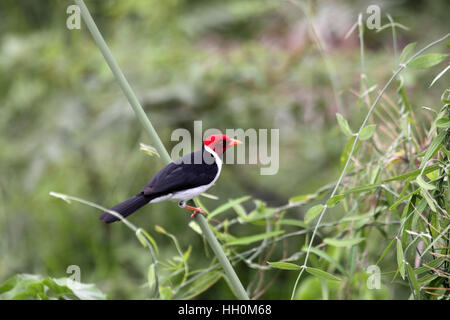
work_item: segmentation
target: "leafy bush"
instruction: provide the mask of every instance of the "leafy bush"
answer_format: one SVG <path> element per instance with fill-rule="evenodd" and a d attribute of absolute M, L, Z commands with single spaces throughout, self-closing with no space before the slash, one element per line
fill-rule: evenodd
<path fill-rule="evenodd" d="M 0 286 L 0 299 L 19 300 L 29 300 L 33 299 L 40 300 L 71 300 L 75 299 L 86 300 L 103 300 L 107 298 L 103 293 L 92 284 L 87 284 L 76 282 L 69 278 L 61 278 L 57 279 L 48 277 L 43 277 L 39 275 L 23 274 L 18 274 L 7 280 Z"/>

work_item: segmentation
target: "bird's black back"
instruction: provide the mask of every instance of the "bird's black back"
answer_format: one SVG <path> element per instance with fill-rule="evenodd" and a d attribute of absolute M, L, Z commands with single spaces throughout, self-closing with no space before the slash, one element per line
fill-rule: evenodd
<path fill-rule="evenodd" d="M 191 153 L 180 158 L 169 164 L 155 175 L 142 190 L 140 194 L 153 198 L 170 193 L 181 191 L 209 184 L 213 181 L 217 174 L 219 169 L 212 154 L 208 152 L 204 148 L 200 151 Z"/>

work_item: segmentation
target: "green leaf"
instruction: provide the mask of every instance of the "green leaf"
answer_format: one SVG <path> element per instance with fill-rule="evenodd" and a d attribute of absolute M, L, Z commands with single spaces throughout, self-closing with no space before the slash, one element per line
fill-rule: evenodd
<path fill-rule="evenodd" d="M 406 200 L 410 198 L 414 195 L 420 192 L 422 190 L 420 189 L 416 189 L 416 190 L 406 195 L 401 197 L 393 204 L 389 207 L 389 210 L 393 210 L 401 203 Z"/>
<path fill-rule="evenodd" d="M 161 300 L 168 300 L 172 299 L 174 292 L 169 286 L 160 286 L 159 291 L 160 296 Z"/>
<path fill-rule="evenodd" d="M 182 299 L 188 300 L 199 295 L 200 294 L 205 291 L 212 286 L 222 277 L 222 273 L 217 271 L 210 271 L 196 280 L 194 283 L 188 286 L 189 290 L 182 297 Z M 174 297 L 177 298 L 178 300 L 178 297 Z M 169 297 L 172 298 L 172 296 Z"/>
<path fill-rule="evenodd" d="M 340 281 L 342 280 L 338 277 L 334 275 L 319 269 L 310 267 L 306 267 L 306 272 L 307 272 L 313 276 L 317 277 L 321 279 L 335 281 Z"/>
<path fill-rule="evenodd" d="M 376 130 L 376 125 L 374 124 L 370 125 L 369 125 L 362 129 L 359 135 L 359 139 L 362 141 L 364 141 L 369 139 L 372 137 Z"/>
<path fill-rule="evenodd" d="M 405 106 L 407 110 L 407 111 L 411 112 L 412 111 L 410 102 L 409 101 L 406 91 L 404 87 L 402 78 L 400 75 L 399 84 L 398 93 L 399 93 L 401 100 Z"/>
<path fill-rule="evenodd" d="M 19 274 L 9 279 L 0 286 L 0 300 L 28 300 L 35 299 L 39 300 L 58 299 L 71 300 L 75 299 L 86 300 L 103 300 L 107 297 L 102 293 L 92 284 L 86 284 L 74 281 L 69 278 L 61 278 L 57 279 L 48 277 L 44 277 L 40 275 L 23 274 Z"/>
<path fill-rule="evenodd" d="M 406 62 L 406 58 L 407 59 L 411 56 L 414 51 L 415 45 L 416 47 L 416 42 L 412 42 L 414 43 L 410 43 L 403 48 L 405 49 L 403 49 L 399 59 L 400 63 L 402 63 Z"/>
<path fill-rule="evenodd" d="M 377 265 L 379 264 L 387 253 L 394 242 L 395 241 L 395 237 L 393 240 L 392 239 L 386 248 L 385 248 L 382 254 L 378 260 L 376 264 Z"/>
<path fill-rule="evenodd" d="M 168 234 L 166 230 L 162 227 L 158 225 L 155 225 L 154 227 L 155 231 L 159 233 L 166 234 L 166 235 Z"/>
<path fill-rule="evenodd" d="M 442 128 L 446 128 L 450 126 L 450 119 L 448 117 L 444 117 L 444 118 L 437 119 L 435 123 L 436 123 L 436 127 Z"/>
<path fill-rule="evenodd" d="M 345 198 L 345 195 L 343 194 L 339 194 L 341 195 L 336 195 L 332 197 L 326 202 L 327 206 L 327 207 L 332 208 L 338 203 Z"/>
<path fill-rule="evenodd" d="M 437 187 L 425 181 L 421 175 L 419 175 L 416 179 L 416 181 L 419 185 L 422 188 L 426 190 L 433 190 Z"/>
<path fill-rule="evenodd" d="M 136 236 L 142 245 L 143 247 L 147 247 L 147 243 L 144 238 L 144 237 L 139 231 L 138 229 L 135 234 L 136 234 Z"/>
<path fill-rule="evenodd" d="M 81 300 L 106 300 L 106 295 L 101 292 L 94 284 L 87 284 L 73 281 L 72 279 L 66 278 L 52 279 L 54 278 L 47 278 L 50 280 L 54 280 L 57 284 L 61 286 L 65 286 L 69 287 L 77 298 Z"/>
<path fill-rule="evenodd" d="M 426 174 L 427 177 L 431 180 L 439 179 L 438 178 L 438 174 L 439 174 L 438 170 L 435 170 L 431 172 Z"/>
<path fill-rule="evenodd" d="M 450 104 L 450 89 L 445 89 L 441 96 L 441 99 L 442 103 L 446 104 Z"/>
<path fill-rule="evenodd" d="M 433 240 L 428 246 L 421 254 L 421 258 L 422 257 L 439 241 L 440 241 L 440 238 L 447 233 L 450 229 L 450 224 L 448 224 L 446 228 L 438 234 L 440 235 L 433 239 Z"/>
<path fill-rule="evenodd" d="M 379 188 L 382 185 L 379 183 L 375 183 L 377 184 L 366 185 L 358 186 L 347 190 L 341 195 L 356 194 L 357 194 Z"/>
<path fill-rule="evenodd" d="M 382 181 L 384 183 L 394 181 L 403 180 L 409 178 L 413 178 L 417 176 L 422 173 L 422 168 L 418 168 L 420 169 L 413 170 L 407 173 L 390 178 Z M 424 169 L 423 170 L 423 174 L 426 174 L 435 170 L 439 168 L 440 166 L 437 164 L 433 164 L 435 165 L 428 166 Z"/>
<path fill-rule="evenodd" d="M 290 198 L 289 201 L 291 203 L 303 203 L 313 199 L 317 197 L 317 194 L 307 194 L 305 195 L 301 195 Z"/>
<path fill-rule="evenodd" d="M 247 216 L 246 210 L 245 209 L 242 205 L 238 203 L 233 206 L 233 208 L 237 215 L 241 218 L 246 218 Z"/>
<path fill-rule="evenodd" d="M 156 149 L 156 148 L 153 147 L 149 145 L 143 144 L 145 143 L 140 143 L 140 150 L 147 154 L 147 155 L 152 156 L 156 155 L 156 156 L 160 158 L 160 156 Z"/>
<path fill-rule="evenodd" d="M 208 193 L 203 193 L 201 194 L 200 195 L 200 196 L 211 199 L 216 200 L 217 200 L 220 198 L 216 196 Z"/>
<path fill-rule="evenodd" d="M 358 214 L 350 215 L 343 217 L 340 221 L 340 222 L 351 221 L 367 220 L 372 216 L 374 215 L 374 211 L 372 211 L 366 214 Z M 380 209 L 383 207 L 379 207 Z"/>
<path fill-rule="evenodd" d="M 446 136 L 447 132 L 445 131 L 441 131 L 432 141 L 425 154 L 423 158 L 421 163 L 421 167 L 427 163 L 438 151 L 441 147 Z"/>
<path fill-rule="evenodd" d="M 269 238 L 275 237 L 279 235 L 284 233 L 284 230 L 278 230 L 280 231 L 275 231 L 246 237 L 238 238 L 232 240 L 224 244 L 227 246 L 238 245 L 246 245 Z"/>
<path fill-rule="evenodd" d="M 336 116 L 338 123 L 338 124 L 341 130 L 345 135 L 349 137 L 353 136 L 353 133 L 347 121 L 341 114 L 337 113 L 336 112 Z"/>
<path fill-rule="evenodd" d="M 144 247 L 147 247 L 147 243 L 144 238 L 145 237 L 152 245 L 156 252 L 156 254 L 159 254 L 159 250 L 158 249 L 157 244 L 153 237 L 150 236 L 144 229 L 140 228 L 136 230 L 136 235 L 139 240 Z"/>
<path fill-rule="evenodd" d="M 155 287 L 156 279 L 155 265 L 153 264 L 152 263 L 149 267 L 147 274 L 147 279 L 150 290 L 151 291 L 153 291 L 154 287 Z"/>
<path fill-rule="evenodd" d="M 420 290 L 418 282 L 415 274 L 413 269 L 409 263 L 407 263 L 407 267 L 408 275 L 415 293 L 417 299 L 420 299 Z"/>
<path fill-rule="evenodd" d="M 429 267 L 424 266 L 417 268 L 414 271 L 416 275 L 419 275 L 423 273 L 428 272 L 430 271 L 430 267 L 433 268 L 437 268 L 445 262 L 445 259 L 443 258 L 437 258 L 439 259 L 432 260 L 427 263 L 427 266 Z"/>
<path fill-rule="evenodd" d="M 364 238 L 347 238 L 341 239 L 325 238 L 324 241 L 326 244 L 337 247 L 343 247 L 352 246 L 357 244 L 366 239 Z"/>
<path fill-rule="evenodd" d="M 278 269 L 289 270 L 300 270 L 301 268 L 302 267 L 296 264 L 285 262 L 267 262 L 269 265 L 273 267 Z"/>
<path fill-rule="evenodd" d="M 408 63 L 407 66 L 408 67 L 412 69 L 419 69 L 428 68 L 436 65 L 440 63 L 444 60 L 445 60 L 448 55 L 449 54 L 442 54 L 437 53 L 433 54 L 428 54 L 417 57 Z"/>
<path fill-rule="evenodd" d="M 308 228 L 308 225 L 302 221 L 293 219 L 282 219 L 275 222 L 278 224 L 284 225 L 288 225 L 295 226 L 303 228 Z"/>
<path fill-rule="evenodd" d="M 436 274 L 428 274 L 420 278 L 417 278 L 418 283 L 423 286 L 434 280 L 440 276 Z"/>
<path fill-rule="evenodd" d="M 338 269 L 342 274 L 347 274 L 347 273 L 340 263 L 334 259 L 329 255 L 325 252 L 321 250 L 311 247 L 310 250 L 311 253 L 313 253 L 322 258 Z M 302 251 L 307 251 L 307 248 L 303 248 Z"/>
<path fill-rule="evenodd" d="M 208 220 L 209 220 L 215 216 L 231 208 L 237 204 L 239 204 L 251 198 L 250 196 L 245 196 L 237 199 L 231 200 L 223 204 L 214 210 L 207 216 Z"/>
<path fill-rule="evenodd" d="M 397 239 L 397 257 L 398 271 L 399 271 L 402 278 L 403 279 L 405 279 L 405 269 L 404 256 L 402 244 L 400 239 Z"/>
<path fill-rule="evenodd" d="M 447 157 L 448 158 L 450 159 L 450 150 L 448 150 L 444 147 L 443 149 L 442 147 L 442 150 L 445 154 Z"/>
<path fill-rule="evenodd" d="M 185 263 L 187 262 L 190 256 L 192 250 L 192 246 L 189 246 L 185 253 L 183 255 L 182 262 Z"/>
<path fill-rule="evenodd" d="M 342 171 L 347 161 L 354 143 L 356 136 L 352 136 L 347 142 L 346 145 L 345 145 L 340 158 L 340 168 Z M 354 150 L 354 154 L 356 154 L 357 150 L 358 150 L 360 145 L 360 141 L 358 141 L 356 145 Z"/>
<path fill-rule="evenodd" d="M 450 65 L 448 65 L 445 69 L 440 72 L 432 81 L 433 82 L 431 82 L 429 87 L 433 86 L 433 84 L 437 81 L 450 69 Z"/>
<path fill-rule="evenodd" d="M 424 197 L 428 205 L 433 212 L 436 212 L 436 208 L 434 202 L 432 198 L 428 193 L 428 192 L 424 190 L 420 190 L 421 195 Z"/>
<path fill-rule="evenodd" d="M 254 202 L 256 206 L 256 208 L 249 213 L 248 216 L 241 216 L 240 219 L 246 221 L 250 222 L 260 220 L 273 215 L 277 209 L 273 208 L 268 208 L 264 202 L 260 200 L 254 200 Z"/>
<path fill-rule="evenodd" d="M 304 219 L 305 223 L 309 224 L 312 220 L 320 214 L 324 207 L 322 204 L 318 204 L 320 205 L 316 205 L 310 208 L 307 212 Z"/>
<path fill-rule="evenodd" d="M 201 229 L 198 224 L 194 221 L 190 221 L 188 225 L 189 227 L 197 233 L 201 235 L 203 234 Z"/>
<path fill-rule="evenodd" d="M 432 215 L 431 213 L 430 222 L 432 227 L 430 227 L 430 229 L 431 235 L 433 239 L 437 238 L 439 234 L 439 230 L 441 230 L 439 220 L 438 214 L 437 213 L 433 213 Z"/>

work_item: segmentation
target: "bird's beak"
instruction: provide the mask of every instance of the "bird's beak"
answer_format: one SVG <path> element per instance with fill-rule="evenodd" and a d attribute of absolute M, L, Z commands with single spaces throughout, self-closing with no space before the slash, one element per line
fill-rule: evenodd
<path fill-rule="evenodd" d="M 243 144 L 243 142 L 236 139 L 230 139 L 229 146 L 233 146 L 241 144 Z"/>

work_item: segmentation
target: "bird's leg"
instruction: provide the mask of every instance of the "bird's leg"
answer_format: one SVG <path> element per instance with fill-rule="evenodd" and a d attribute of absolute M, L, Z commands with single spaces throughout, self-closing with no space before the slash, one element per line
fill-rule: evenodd
<path fill-rule="evenodd" d="M 185 207 L 186 209 L 193 210 L 193 213 L 191 215 L 192 220 L 198 213 L 202 214 L 205 218 L 206 217 L 205 214 L 201 208 L 197 207 L 188 206 L 186 205 Z"/>
<path fill-rule="evenodd" d="M 191 215 L 192 220 L 198 213 L 199 213 L 206 217 L 205 214 L 201 208 L 197 207 L 190 206 L 186 204 L 186 201 L 180 201 L 179 204 L 180 207 L 190 210 L 194 211 L 193 212 Z"/>

